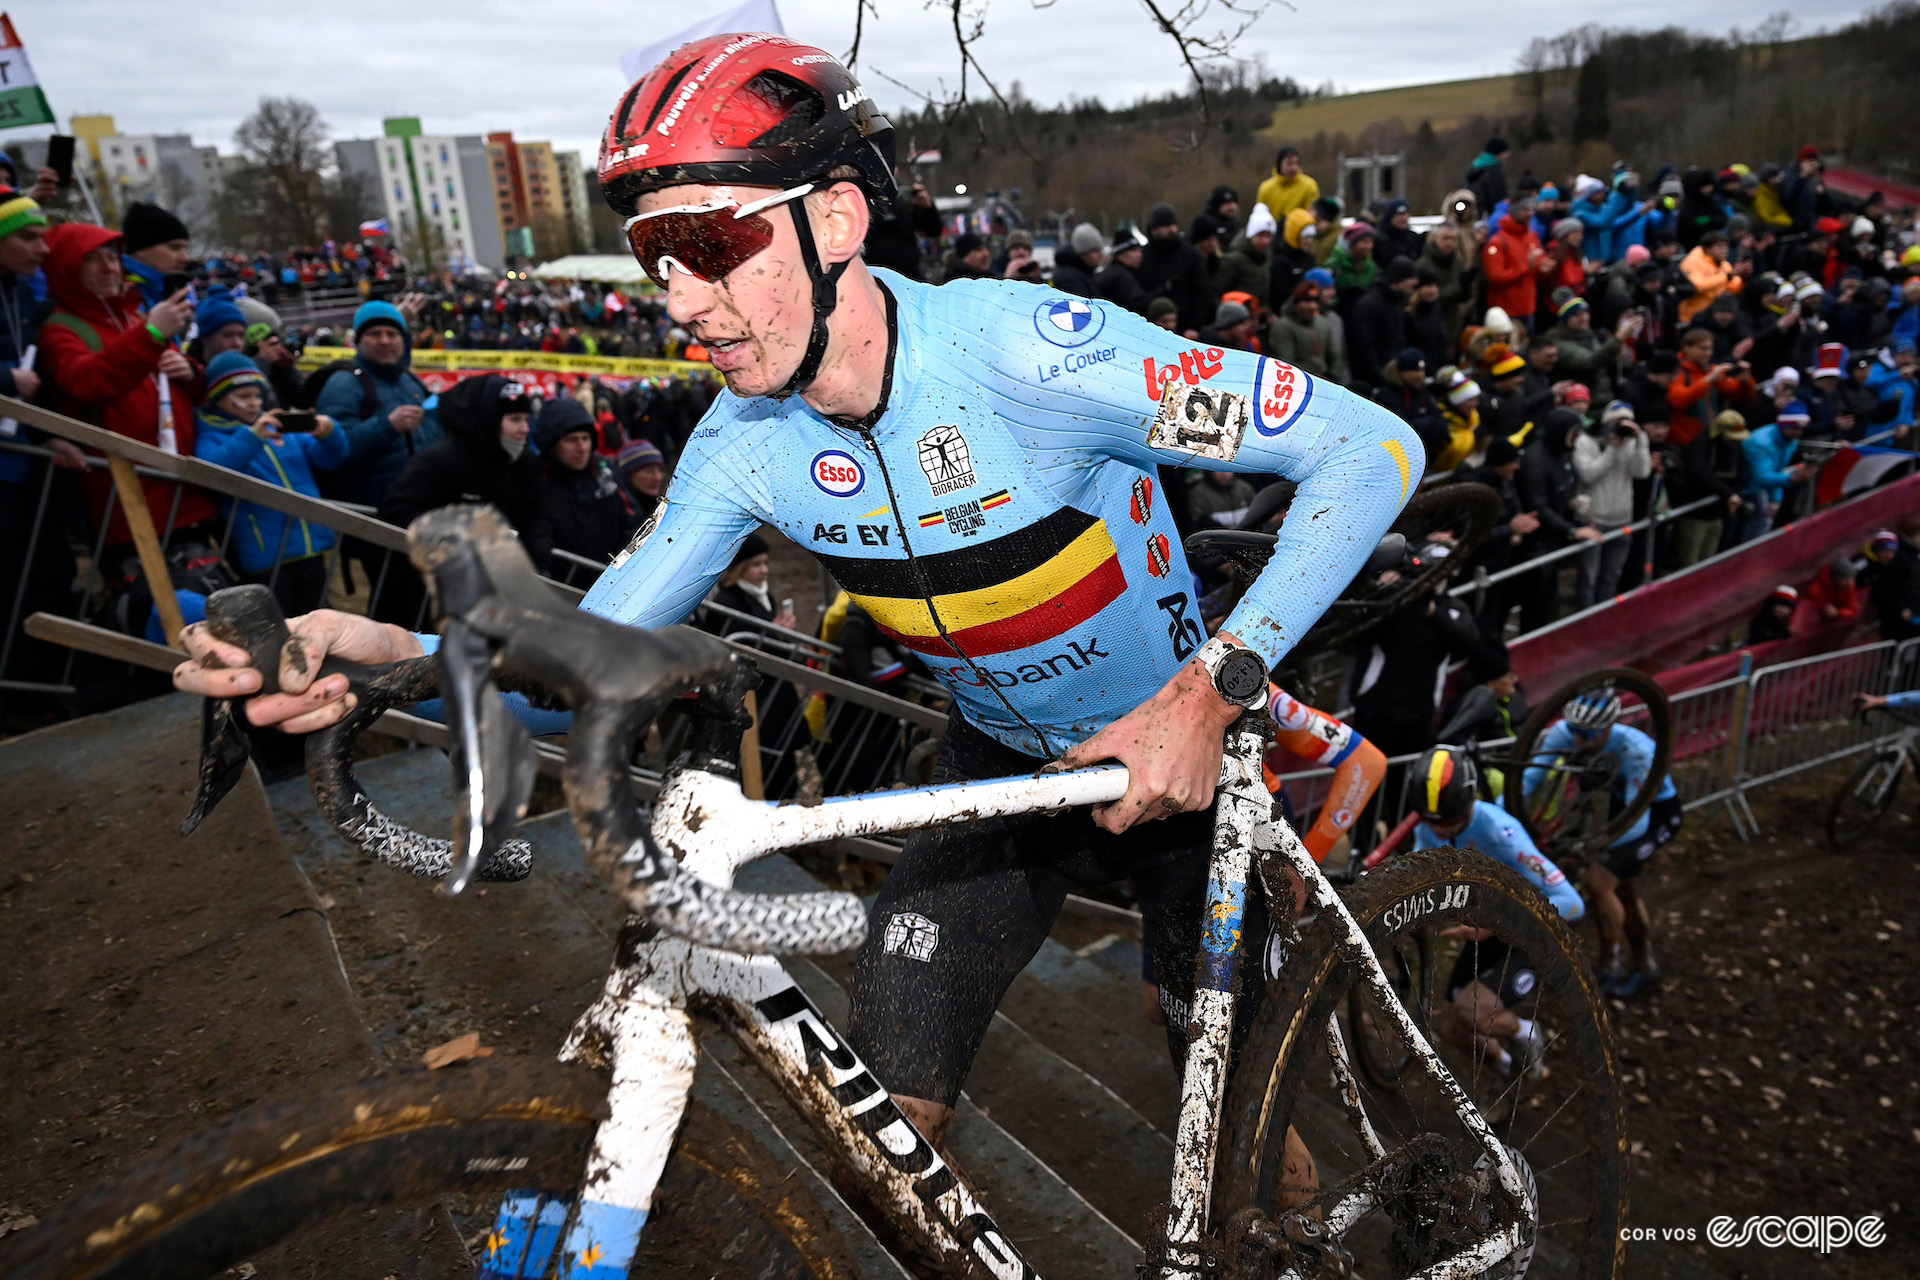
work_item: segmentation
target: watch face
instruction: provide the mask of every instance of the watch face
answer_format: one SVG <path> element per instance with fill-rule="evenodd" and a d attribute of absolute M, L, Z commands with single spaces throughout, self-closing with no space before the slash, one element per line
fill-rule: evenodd
<path fill-rule="evenodd" d="M 1266 664 L 1259 654 L 1247 649 L 1236 649 L 1222 657 L 1215 674 L 1216 689 L 1229 701 L 1250 706 L 1266 688 Z"/>

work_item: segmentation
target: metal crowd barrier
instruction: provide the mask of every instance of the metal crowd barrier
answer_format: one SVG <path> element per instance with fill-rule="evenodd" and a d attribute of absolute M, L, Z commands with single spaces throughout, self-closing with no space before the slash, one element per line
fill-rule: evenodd
<path fill-rule="evenodd" d="M 1755 669 L 1671 697 L 1673 751 L 1670 773 L 1688 812 L 1720 806 L 1743 838 L 1759 829 L 1747 795 L 1778 781 L 1888 744 L 1906 732 L 1906 725 L 1854 715 L 1853 698 L 1856 693 L 1886 694 L 1920 687 L 1920 637 L 1899 642 L 1885 641 Z M 1410 812 L 1412 754 L 1388 758 L 1388 771 L 1371 818 L 1390 831 Z M 1333 770 L 1318 768 L 1279 775 L 1299 826 L 1310 825 L 1323 805 Z M 1374 831 L 1356 824 L 1354 845 L 1361 853 L 1373 846 Z M 1479 744 L 1495 759 L 1513 744 L 1512 738 Z M 1645 708 L 1634 706 L 1623 718 L 1628 723 L 1645 720 Z"/>

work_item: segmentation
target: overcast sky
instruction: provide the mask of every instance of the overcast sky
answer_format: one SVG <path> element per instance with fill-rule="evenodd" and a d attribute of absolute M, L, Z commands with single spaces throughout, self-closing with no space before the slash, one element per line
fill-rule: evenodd
<path fill-rule="evenodd" d="M 716 5 L 672 0 L 414 0 L 385 3 L 201 5 L 135 0 L 13 0 L 8 10 L 61 124 L 74 112 L 110 112 L 124 133 L 185 132 L 230 152 L 233 128 L 265 92 L 315 101 L 336 138 L 372 136 L 385 115 L 418 115 L 430 132 L 475 133 L 504 129 L 592 156 L 604 121 L 625 85 L 617 64 L 621 50 L 659 40 Z M 1419 0 L 1296 0 L 1274 4 L 1242 42 L 1243 56 L 1263 55 L 1273 74 L 1355 90 L 1506 73 L 1526 42 L 1592 21 L 1619 28 L 1677 24 L 1722 33 L 1731 25 L 1754 26 L 1775 5 L 1679 0 L 1564 0 L 1554 5 L 1450 4 Z M 1018 80 L 1030 100 L 1048 104 L 1095 95 L 1111 105 L 1180 87 L 1184 79 L 1171 43 L 1152 28 L 1138 0 L 1058 0 L 1041 10 L 1029 0 L 988 0 L 987 27 L 976 54 L 1002 85 Z M 860 63 L 883 110 L 908 98 L 874 71 L 928 91 L 954 80 L 958 66 L 943 5 L 930 12 L 920 0 L 875 0 L 880 17 L 869 19 Z M 855 0 L 779 0 L 787 34 L 843 55 L 851 39 Z M 1872 6 L 1856 0 L 1795 0 L 1796 34 L 1844 24 Z"/>

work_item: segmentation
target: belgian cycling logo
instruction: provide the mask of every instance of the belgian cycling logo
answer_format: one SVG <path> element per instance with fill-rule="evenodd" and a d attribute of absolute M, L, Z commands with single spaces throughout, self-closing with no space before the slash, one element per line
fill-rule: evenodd
<path fill-rule="evenodd" d="M 969 446 L 956 425 L 939 425 L 928 431 L 918 442 L 918 458 L 934 497 L 941 497 L 972 486 L 976 481 Z"/>
<path fill-rule="evenodd" d="M 813 483 L 823 492 L 831 496 L 845 498 L 857 495 L 864 488 L 864 470 L 860 462 L 848 453 L 838 450 L 826 450 L 816 455 L 812 461 L 810 470 Z"/>
<path fill-rule="evenodd" d="M 889 955 L 899 955 L 924 963 L 929 963 L 939 943 L 939 925 L 922 915 L 910 911 L 891 914 L 885 930 L 883 941 L 884 952 Z"/>
<path fill-rule="evenodd" d="M 1312 398 L 1313 382 L 1311 375 L 1279 360 L 1264 357 L 1259 364 L 1255 386 L 1255 400 L 1258 410 L 1254 426 L 1259 433 L 1270 436 L 1282 434 L 1300 417 Z"/>
<path fill-rule="evenodd" d="M 1053 345 L 1069 348 L 1082 346 L 1094 340 L 1104 330 L 1105 312 L 1080 297 L 1068 297 L 1044 301 L 1035 309 L 1034 325 L 1039 335 Z"/>

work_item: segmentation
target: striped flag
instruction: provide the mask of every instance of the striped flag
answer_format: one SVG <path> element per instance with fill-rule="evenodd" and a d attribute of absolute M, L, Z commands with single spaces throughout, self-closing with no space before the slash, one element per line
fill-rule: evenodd
<path fill-rule="evenodd" d="M 0 12 L 0 129 L 56 123 L 55 118 L 40 87 L 25 50 L 7 14 Z"/>

